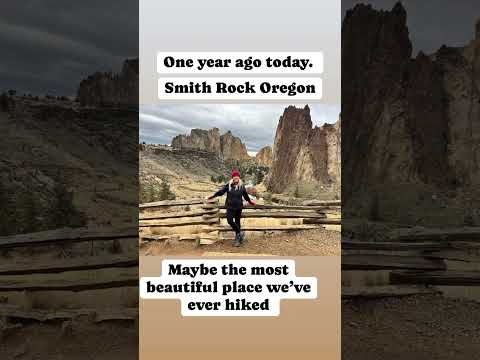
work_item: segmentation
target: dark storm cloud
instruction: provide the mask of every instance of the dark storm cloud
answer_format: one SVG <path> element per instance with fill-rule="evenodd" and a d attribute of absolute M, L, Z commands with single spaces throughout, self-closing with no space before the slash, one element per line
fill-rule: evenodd
<path fill-rule="evenodd" d="M 32 0 L 28 1 L 0 2 L 0 42 L 2 50 L 2 59 L 0 63 L 0 90 L 12 88 L 21 92 L 29 92 L 39 94 L 49 93 L 57 95 L 74 95 L 80 80 L 96 71 L 118 71 L 124 59 L 138 56 L 138 1 L 127 0 L 109 1 L 92 1 Z"/>
<path fill-rule="evenodd" d="M 229 130 L 245 143 L 248 151 L 255 153 L 263 147 L 273 143 L 279 118 L 282 114 L 286 105 L 246 105 L 242 104 L 216 105 L 140 105 L 140 140 L 149 143 L 170 144 L 173 137 L 179 134 L 188 134 L 192 128 L 209 129 L 217 126 L 223 134 Z M 332 123 L 338 120 L 339 112 L 339 106 L 317 105 L 310 105 L 312 121 L 314 125 L 321 125 L 326 122 Z"/>
<path fill-rule="evenodd" d="M 443 45 L 454 46 L 463 46 L 469 43 L 474 37 L 476 21 L 480 18 L 480 1 L 476 0 L 463 0 L 459 1 L 445 0 L 403 0 L 402 3 L 407 12 L 407 23 L 409 28 L 410 36 L 413 46 L 414 54 L 421 50 L 426 53 L 433 53 Z M 370 4 L 377 9 L 390 10 L 399 0 L 342 0 L 342 11 L 344 16 L 347 9 L 353 8 L 355 4 L 360 3 Z"/>

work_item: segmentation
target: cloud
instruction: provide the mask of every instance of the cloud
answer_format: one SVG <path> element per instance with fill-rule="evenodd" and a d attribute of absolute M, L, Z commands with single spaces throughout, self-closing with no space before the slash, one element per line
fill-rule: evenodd
<path fill-rule="evenodd" d="M 180 105 L 140 105 L 140 142 L 170 144 L 173 137 L 179 134 L 188 134 L 192 128 L 209 129 L 216 127 L 223 133 L 229 130 L 244 142 L 249 152 L 255 153 L 263 147 L 273 144 L 279 118 L 287 105 L 259 105 L 231 104 L 225 105 L 219 104 L 191 105 L 184 104 Z M 310 105 L 313 125 L 321 125 L 326 122 L 331 123 L 337 121 L 341 106 L 333 106 L 316 104 Z"/>
<path fill-rule="evenodd" d="M 127 0 L 94 1 L 90 0 L 70 2 L 47 0 L 31 0 L 20 2 L 1 2 L 0 7 L 1 18 L 0 23 L 0 41 L 2 45 L 2 63 L 0 67 L 0 75 L 2 79 L 2 90 L 13 88 L 21 92 L 37 94 L 75 95 L 79 81 L 97 71 L 118 71 L 126 57 L 138 57 L 138 3 Z"/>

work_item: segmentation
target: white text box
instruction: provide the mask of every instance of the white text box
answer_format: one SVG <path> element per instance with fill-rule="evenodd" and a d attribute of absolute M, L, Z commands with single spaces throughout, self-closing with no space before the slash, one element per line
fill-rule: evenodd
<path fill-rule="evenodd" d="M 237 101 L 260 100 L 295 100 L 316 101 L 322 99 L 322 79 L 318 78 L 203 78 L 192 77 L 186 78 L 178 78 L 161 78 L 158 82 L 158 98 L 161 100 L 192 100 L 196 101 L 209 100 L 233 100 Z"/>
<path fill-rule="evenodd" d="M 323 53 L 319 52 L 157 52 L 157 72 L 163 75 L 176 74 L 186 75 L 191 74 L 242 74 L 246 75 L 253 74 L 321 74 L 323 71 Z M 262 64 L 256 68 L 254 62 Z M 237 67 L 240 62 L 245 66 Z M 269 58 L 271 67 L 269 67 Z M 251 68 L 246 66 L 250 64 Z"/>

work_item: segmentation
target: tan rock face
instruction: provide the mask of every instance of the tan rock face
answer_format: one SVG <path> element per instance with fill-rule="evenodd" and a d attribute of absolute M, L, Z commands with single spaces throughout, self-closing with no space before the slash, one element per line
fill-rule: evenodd
<path fill-rule="evenodd" d="M 238 137 L 236 137 L 229 131 L 221 136 L 218 128 L 214 128 L 209 130 L 196 129 L 192 129 L 190 135 L 179 135 L 173 138 L 171 145 L 176 149 L 196 149 L 215 153 L 219 158 L 226 160 L 245 160 L 250 159 L 250 157 L 245 146 Z"/>
<path fill-rule="evenodd" d="M 260 150 L 255 156 L 255 160 L 257 164 L 263 166 L 270 167 L 272 166 L 273 156 L 272 149 L 270 146 L 266 146 L 261 149 Z"/>
<path fill-rule="evenodd" d="M 341 183 L 341 121 L 339 120 L 334 124 L 324 124 L 322 128 L 325 132 L 325 136 L 327 149 L 327 171 L 329 179 L 332 183 L 340 185 Z"/>
<path fill-rule="evenodd" d="M 392 189 L 395 184 L 405 184 L 411 189 L 428 187 L 442 191 L 455 188 L 457 192 L 480 182 L 480 39 L 476 39 L 463 48 L 443 47 L 430 56 L 420 53 L 412 59 L 412 48 L 406 23 L 407 15 L 402 5 L 398 4 L 390 11 L 376 11 L 370 6 L 358 5 L 352 10 L 347 11 L 342 28 L 342 111 L 343 133 L 342 174 L 349 184 L 342 189 L 342 200 L 346 203 L 365 194 L 377 194 L 380 199 L 401 199 Z M 407 210 L 397 206 L 397 213 Z M 413 199 L 421 199 L 419 192 Z"/>
<path fill-rule="evenodd" d="M 138 59 L 125 60 L 120 74 L 104 73 L 97 72 L 81 82 L 78 91 L 78 97 L 79 101 L 82 106 L 101 106 L 106 105 L 110 106 L 129 105 L 138 105 L 139 68 Z"/>
<path fill-rule="evenodd" d="M 348 16 L 344 23 L 343 35 L 345 39 L 342 55 L 344 71 L 342 89 L 342 110 L 344 133 L 343 175 L 347 178 L 355 177 L 355 183 L 362 187 L 385 182 L 430 182 L 434 183 L 449 182 L 445 175 L 448 171 L 446 139 L 448 128 L 446 113 L 445 93 L 443 89 L 440 69 L 437 64 L 421 52 L 416 59 L 411 59 L 412 46 L 408 37 L 405 11 L 401 5 L 396 5 L 391 12 L 377 12 L 368 6 L 357 6 Z M 362 26 L 369 27 L 368 33 L 378 31 L 382 41 L 377 41 L 375 36 L 367 38 L 357 30 Z M 365 42 L 366 48 L 360 49 L 355 43 Z M 343 193 L 345 200 L 349 195 L 347 191 Z"/>
<path fill-rule="evenodd" d="M 221 154 L 220 137 L 220 133 L 218 128 L 214 128 L 209 130 L 197 129 L 192 129 L 190 135 L 179 135 L 174 137 L 171 144 L 173 148 L 178 149 L 194 149 L 212 152 L 220 156 Z"/>
<path fill-rule="evenodd" d="M 277 193 L 284 192 L 288 187 L 301 181 L 327 184 L 340 183 L 340 124 L 333 125 L 327 124 L 321 127 L 312 128 L 309 106 L 302 109 L 289 106 L 280 118 L 276 133 L 273 151 L 272 165 L 266 182 L 268 190 Z"/>
<path fill-rule="evenodd" d="M 229 130 L 227 133 L 223 134 L 220 138 L 221 152 L 223 159 L 228 160 L 230 159 L 235 160 L 246 160 L 250 159 L 250 157 L 245 146 L 238 137 L 233 136 Z"/>
<path fill-rule="evenodd" d="M 436 53 L 436 60 L 443 73 L 442 82 L 447 101 L 446 112 L 445 116 L 448 120 L 448 162 L 455 175 L 455 179 L 464 185 L 480 184 L 480 38 L 477 38 L 464 48 L 451 48 L 443 47 Z"/>

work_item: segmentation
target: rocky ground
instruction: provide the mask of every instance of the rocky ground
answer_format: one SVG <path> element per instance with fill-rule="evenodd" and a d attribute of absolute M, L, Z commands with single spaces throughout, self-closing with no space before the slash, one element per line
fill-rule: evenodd
<path fill-rule="evenodd" d="M 204 245 L 196 248 L 193 242 L 179 241 L 172 243 L 149 243 L 140 247 L 140 255 L 191 255 L 200 256 L 206 252 L 231 253 L 260 254 L 283 256 L 313 256 L 340 255 L 340 232 L 320 229 L 291 233 L 279 233 L 262 236 L 251 237 L 242 247 L 234 247 L 232 239 L 227 239 L 221 242 L 210 245 Z"/>
<path fill-rule="evenodd" d="M 90 359 L 107 360 L 129 360 L 138 358 L 138 329 L 136 323 L 131 321 L 124 322 L 120 321 L 97 324 L 91 324 L 80 322 L 65 321 L 50 323 L 19 323 L 9 326 L 14 327 L 14 331 L 1 331 L 0 336 L 0 359 L 42 359 L 59 360 L 63 359 L 80 360 Z"/>
<path fill-rule="evenodd" d="M 480 351 L 480 303 L 470 301 L 446 298 L 440 295 L 419 295 L 401 298 L 390 298 L 370 300 L 346 300 L 342 302 L 342 360 L 398 360 L 409 359 L 468 360 L 477 359 Z"/>

